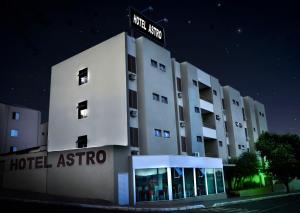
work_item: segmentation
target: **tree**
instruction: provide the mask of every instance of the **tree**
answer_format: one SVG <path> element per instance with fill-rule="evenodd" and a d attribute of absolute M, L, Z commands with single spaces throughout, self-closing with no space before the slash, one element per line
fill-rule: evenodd
<path fill-rule="evenodd" d="M 257 174 L 259 166 L 256 154 L 251 153 L 247 152 L 245 152 L 240 155 L 240 157 L 232 159 L 228 163 L 233 164 L 236 166 L 229 167 L 227 170 L 227 178 L 229 181 L 229 189 L 236 189 L 240 188 L 242 180 L 245 178 L 253 176 Z M 233 187 L 231 187 L 231 184 L 233 184 Z"/>
<path fill-rule="evenodd" d="M 266 172 L 270 173 L 274 177 L 283 183 L 286 187 L 288 194 L 290 190 L 289 187 L 289 182 L 295 178 L 300 176 L 300 171 L 299 173 L 300 165 L 300 140 L 299 136 L 290 134 L 280 135 L 275 134 L 263 133 L 259 138 L 256 144 L 256 148 L 260 153 L 262 157 L 265 157 L 267 164 Z"/>

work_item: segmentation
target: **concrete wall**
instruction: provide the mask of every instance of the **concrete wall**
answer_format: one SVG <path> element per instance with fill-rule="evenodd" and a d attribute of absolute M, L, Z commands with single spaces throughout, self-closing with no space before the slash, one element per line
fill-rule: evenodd
<path fill-rule="evenodd" d="M 128 146 L 127 88 L 126 55 L 126 34 L 122 33 L 117 35 L 56 65 L 52 67 L 49 118 L 48 147 L 48 151 L 55 151 L 73 149 L 77 147 L 76 143 L 78 136 L 87 135 L 88 139 L 87 147 L 95 147 L 107 145 L 119 145 Z M 85 101 L 88 101 L 88 118 L 78 119 L 77 107 L 79 102 Z M 88 67 L 88 82 L 81 85 L 78 84 L 78 71 Z"/>
<path fill-rule="evenodd" d="M 170 52 L 164 48 L 141 36 L 140 38 L 136 39 L 138 83 L 138 98 L 139 120 L 139 134 L 140 150 L 142 155 L 152 154 L 156 155 L 161 154 L 177 154 L 177 136 L 175 112 L 174 99 L 173 79 L 172 72 Z M 158 137 L 154 136 L 154 129 L 157 129 L 170 131 L 170 138 Z M 160 95 L 160 101 L 153 100 L 153 93 L 156 93 Z M 162 103 L 161 96 L 164 96 L 168 98 L 168 104 Z M 158 67 L 154 68 L 151 64 L 151 59 L 157 61 Z M 159 69 L 159 64 L 164 64 L 166 68 L 165 72 Z"/>
<path fill-rule="evenodd" d="M 263 104 L 257 101 L 254 102 L 255 110 L 256 120 L 257 124 L 258 132 L 259 135 L 263 133 L 268 131 L 266 115 L 265 108 Z"/>
<path fill-rule="evenodd" d="M 10 147 L 15 146 L 17 149 L 17 151 L 39 146 L 39 131 L 41 119 L 41 113 L 36 110 L 26 108 L 0 104 L 0 153 L 6 153 L 10 152 Z M 21 114 L 19 120 L 14 120 L 12 117 L 13 112 L 17 112 Z M 12 137 L 11 135 L 11 130 L 18 130 L 18 137 Z"/>

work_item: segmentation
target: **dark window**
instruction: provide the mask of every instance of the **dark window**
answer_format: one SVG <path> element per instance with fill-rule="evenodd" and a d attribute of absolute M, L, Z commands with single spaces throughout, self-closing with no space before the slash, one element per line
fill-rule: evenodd
<path fill-rule="evenodd" d="M 264 117 L 264 113 L 262 113 L 262 117 Z"/>
<path fill-rule="evenodd" d="M 232 100 L 233 104 L 236 104 L 236 101 L 234 99 Z"/>
<path fill-rule="evenodd" d="M 177 89 L 179 92 L 183 92 L 182 91 L 181 79 L 179 78 L 177 78 Z"/>
<path fill-rule="evenodd" d="M 261 112 L 259 112 L 260 117 L 261 116 Z"/>
<path fill-rule="evenodd" d="M 16 152 L 17 151 L 17 147 L 15 146 L 11 146 L 10 149 L 11 154 L 12 152 Z"/>
<path fill-rule="evenodd" d="M 77 109 L 78 107 L 78 119 L 86 118 L 88 116 L 87 105 L 87 101 L 84 101 L 79 103 Z"/>
<path fill-rule="evenodd" d="M 87 135 L 82 135 L 84 136 L 79 136 L 77 142 L 77 148 L 82 148 L 87 147 Z"/>
<path fill-rule="evenodd" d="M 223 146 L 223 142 L 221 141 L 219 141 L 219 146 L 222 147 Z"/>
<path fill-rule="evenodd" d="M 196 113 L 200 113 L 200 111 L 199 107 L 194 107 Z"/>
<path fill-rule="evenodd" d="M 129 107 L 136 109 L 137 109 L 137 92 L 132 90 L 129 90 Z"/>
<path fill-rule="evenodd" d="M 184 116 L 183 107 L 181 106 L 179 106 L 179 119 L 180 121 L 184 121 Z"/>
<path fill-rule="evenodd" d="M 162 102 L 168 104 L 168 98 L 164 96 L 161 96 L 161 98 Z"/>
<path fill-rule="evenodd" d="M 164 72 L 166 72 L 166 66 L 163 64 L 159 64 L 159 69 Z"/>
<path fill-rule="evenodd" d="M 151 60 L 151 66 L 155 67 L 156 69 L 158 66 L 158 65 L 157 61 L 156 61 L 152 59 Z"/>
<path fill-rule="evenodd" d="M 225 121 L 224 123 L 226 132 L 228 132 L 227 122 Z"/>
<path fill-rule="evenodd" d="M 164 130 L 163 133 L 164 138 L 170 138 L 170 131 Z"/>
<path fill-rule="evenodd" d="M 157 93 L 153 93 L 153 100 L 159 101 L 160 99 L 159 95 Z"/>
<path fill-rule="evenodd" d="M 197 142 L 202 142 L 202 136 L 197 136 Z"/>
<path fill-rule="evenodd" d="M 18 112 L 13 112 L 12 115 L 12 119 L 15 120 L 19 120 L 20 118 L 20 113 Z"/>
<path fill-rule="evenodd" d="M 225 108 L 225 103 L 223 98 L 222 100 L 222 106 L 224 110 Z"/>
<path fill-rule="evenodd" d="M 238 145 L 238 149 L 241 149 L 241 145 Z"/>
<path fill-rule="evenodd" d="M 248 138 L 247 127 L 246 129 L 245 127 L 245 136 L 247 140 Z"/>
<path fill-rule="evenodd" d="M 239 102 L 237 101 L 236 100 L 236 105 L 239 106 Z"/>
<path fill-rule="evenodd" d="M 181 137 L 181 146 L 182 152 L 186 152 L 187 151 L 186 142 L 186 138 L 182 136 Z"/>
<path fill-rule="evenodd" d="M 162 135 L 162 131 L 159 129 L 154 129 L 155 136 L 157 137 L 161 137 Z"/>
<path fill-rule="evenodd" d="M 244 108 L 242 108 L 243 120 L 245 121 L 246 120 L 245 116 L 245 112 Z"/>
<path fill-rule="evenodd" d="M 88 82 L 88 68 L 83 68 L 85 69 L 80 70 L 78 75 L 79 77 L 79 85 L 80 85 L 84 84 Z"/>
<path fill-rule="evenodd" d="M 221 119 L 219 115 L 216 115 L 216 120 L 220 120 Z"/>
<path fill-rule="evenodd" d="M 256 128 L 253 128 L 254 132 L 256 131 Z"/>
<path fill-rule="evenodd" d="M 217 91 L 215 90 L 213 90 L 213 94 L 217 96 Z"/>
<path fill-rule="evenodd" d="M 193 85 L 196 86 L 198 86 L 197 81 L 195 80 L 191 80 L 193 81 Z"/>
<path fill-rule="evenodd" d="M 227 146 L 228 156 L 231 156 L 230 150 L 230 146 L 228 144 Z"/>
<path fill-rule="evenodd" d="M 130 127 L 130 145 L 134 147 L 138 147 L 138 128 L 136 128 Z"/>
<path fill-rule="evenodd" d="M 136 64 L 135 57 L 129 54 L 128 55 L 128 71 L 133 72 L 131 73 L 136 73 Z"/>

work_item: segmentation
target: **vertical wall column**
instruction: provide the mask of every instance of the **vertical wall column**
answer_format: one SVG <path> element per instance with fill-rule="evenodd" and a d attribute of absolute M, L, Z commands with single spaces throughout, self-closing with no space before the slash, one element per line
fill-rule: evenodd
<path fill-rule="evenodd" d="M 173 200 L 173 192 L 172 187 L 171 172 L 171 168 L 167 168 L 167 174 L 168 188 L 169 200 Z"/>
<path fill-rule="evenodd" d="M 194 190 L 195 198 L 197 195 L 197 191 L 196 178 L 196 170 L 197 169 L 193 168 L 193 174 L 194 186 Z"/>

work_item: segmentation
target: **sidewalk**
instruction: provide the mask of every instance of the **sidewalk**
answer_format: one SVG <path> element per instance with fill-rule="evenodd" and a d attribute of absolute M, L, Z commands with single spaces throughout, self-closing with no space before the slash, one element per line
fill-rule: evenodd
<path fill-rule="evenodd" d="M 45 194 L 37 193 L 16 191 L 10 190 L 6 190 L 0 189 L 0 200 L 10 200 L 18 202 L 35 203 L 41 204 L 56 205 L 60 205 L 74 207 L 82 207 L 98 209 L 113 210 L 139 212 L 146 212 L 153 211 L 151 212 L 174 211 L 184 211 L 196 209 L 217 207 L 236 204 L 241 203 L 251 202 L 260 200 L 271 199 L 280 197 L 291 196 L 300 194 L 300 191 L 288 193 L 275 193 L 263 195 L 256 196 L 242 197 L 231 198 L 225 199 L 209 200 L 201 201 L 192 201 L 180 200 L 168 201 L 150 202 L 145 205 L 138 205 L 137 207 L 123 206 L 117 206 L 103 200 L 85 199 L 71 198 L 67 197 L 53 196 Z"/>

